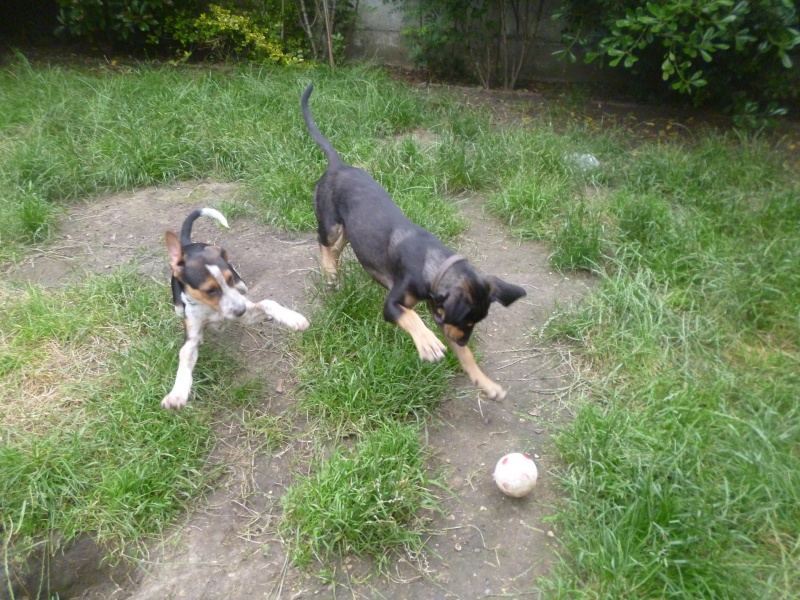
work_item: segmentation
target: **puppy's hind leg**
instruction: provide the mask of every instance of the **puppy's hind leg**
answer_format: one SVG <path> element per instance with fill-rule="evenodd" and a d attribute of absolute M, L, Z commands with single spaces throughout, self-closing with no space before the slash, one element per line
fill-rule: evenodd
<path fill-rule="evenodd" d="M 325 237 L 320 236 L 321 261 L 327 284 L 334 287 L 338 281 L 338 271 L 341 255 L 348 241 L 347 235 L 343 226 L 338 224 L 327 231 Z"/>

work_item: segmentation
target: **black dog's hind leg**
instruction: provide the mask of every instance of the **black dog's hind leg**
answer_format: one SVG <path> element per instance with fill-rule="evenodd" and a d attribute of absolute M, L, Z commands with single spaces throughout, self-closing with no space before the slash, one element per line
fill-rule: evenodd
<path fill-rule="evenodd" d="M 314 201 L 314 210 L 318 226 L 317 231 L 321 254 L 321 263 L 328 285 L 337 285 L 339 262 L 343 251 L 348 242 L 346 231 L 334 204 L 331 199 L 333 193 L 330 182 L 331 176 L 327 171 L 318 182 L 315 188 Z"/>
<path fill-rule="evenodd" d="M 336 220 L 336 215 L 330 207 L 326 210 L 319 210 L 320 199 L 315 198 L 315 206 L 317 214 L 318 228 L 318 241 L 320 245 L 321 257 L 321 265 L 328 285 L 337 285 L 339 262 L 343 251 L 348 242 L 348 238 L 344 226 Z"/>
<path fill-rule="evenodd" d="M 339 262 L 343 251 L 348 242 L 347 236 L 343 226 L 338 224 L 334 226 L 333 231 L 326 232 L 325 237 L 320 231 L 319 238 L 322 268 L 325 274 L 326 280 L 329 285 L 337 285 L 338 277 Z"/>

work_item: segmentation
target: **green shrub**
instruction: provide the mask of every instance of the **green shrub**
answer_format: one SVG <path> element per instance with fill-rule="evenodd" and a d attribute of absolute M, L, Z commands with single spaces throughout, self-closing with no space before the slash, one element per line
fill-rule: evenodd
<path fill-rule="evenodd" d="M 207 56 L 223 59 L 234 57 L 262 63 L 285 65 L 296 64 L 304 61 L 299 38 L 284 43 L 280 38 L 280 26 L 276 29 L 260 22 L 246 11 L 237 15 L 230 10 L 211 3 L 207 11 L 194 18 L 185 14 L 168 20 L 171 37 L 183 48 L 185 59 L 197 51 Z"/>
<path fill-rule="evenodd" d="M 162 50 L 172 50 L 177 45 L 183 59 L 205 57 L 226 59 L 234 57 L 262 63 L 285 65 L 300 62 L 308 44 L 303 28 L 297 4 L 276 0 L 243 0 L 235 4 L 235 8 L 209 3 L 205 0 L 184 0 L 180 2 L 169 0 L 58 0 L 61 7 L 57 33 L 91 42 L 134 49 L 157 46 Z"/>
<path fill-rule="evenodd" d="M 585 62 L 608 60 L 608 65 L 638 69 L 641 85 L 651 86 L 654 80 L 646 75 L 657 75 L 679 93 L 692 94 L 697 102 L 712 100 L 727 102 L 732 110 L 749 101 L 768 105 L 769 101 L 800 94 L 800 82 L 794 72 L 792 57 L 800 43 L 797 9 L 794 2 L 783 0 L 760 0 L 748 2 L 729 0 L 666 0 L 644 3 L 633 0 L 563 0 L 554 17 L 567 20 L 567 31 L 564 37 L 567 47 L 559 55 L 572 61 L 576 59 L 573 49 L 576 45 L 585 48 Z"/>
<path fill-rule="evenodd" d="M 97 42 L 135 44 L 152 43 L 158 40 L 162 33 L 163 19 L 174 10 L 172 0 L 58 0 L 60 7 L 58 33 Z"/>

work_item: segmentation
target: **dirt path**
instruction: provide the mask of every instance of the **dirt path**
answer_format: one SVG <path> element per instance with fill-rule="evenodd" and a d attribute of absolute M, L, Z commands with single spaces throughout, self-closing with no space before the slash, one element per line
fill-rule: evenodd
<path fill-rule="evenodd" d="M 273 454 L 261 453 L 233 421 L 226 429 L 212 459 L 226 464 L 227 475 L 222 485 L 132 572 L 99 568 L 90 546 L 80 545 L 50 570 L 62 573 L 61 598 L 191 599 L 310 598 L 465 599 L 503 595 L 536 597 L 536 577 L 549 572 L 558 535 L 543 520 L 555 498 L 551 473 L 554 463 L 553 427 L 569 415 L 562 396 L 574 378 L 568 352 L 540 343 L 530 334 L 548 319 L 557 303 L 574 301 L 588 290 L 588 277 L 553 273 L 548 267 L 547 249 L 538 244 L 520 243 L 482 213 L 478 198 L 462 202 L 462 209 L 471 224 L 458 247 L 480 269 L 526 287 L 528 296 L 507 309 L 494 306 L 488 318 L 477 327 L 483 369 L 510 390 L 503 403 L 483 401 L 462 375 L 430 424 L 428 443 L 449 470 L 448 483 L 457 495 L 444 501 L 445 514 L 432 523 L 426 552 L 419 556 L 392 556 L 384 572 L 376 575 L 369 564 L 351 558 L 330 567 L 327 579 L 289 567 L 280 541 L 274 534 L 279 499 L 291 481 L 291 468 L 306 450 L 301 439 Z M 42 252 L 30 257 L 6 278 L 58 286 L 89 271 L 101 272 L 133 260 L 140 271 L 166 283 L 168 279 L 163 242 L 164 228 L 177 228 L 190 209 L 236 199 L 235 184 L 188 183 L 176 187 L 144 190 L 100 199 L 65 216 L 60 239 Z M 234 219 L 228 232 L 198 220 L 195 240 L 218 241 L 227 248 L 249 286 L 251 298 L 271 298 L 304 312 L 311 270 L 316 269 L 318 249 L 312 234 L 289 235 Z M 232 333 L 223 339 L 247 354 L 249 366 L 268 378 L 273 387 L 264 402 L 271 413 L 285 410 L 289 398 L 278 390 L 292 384 L 291 365 L 282 348 L 283 333 L 267 324 L 252 331 Z M 539 483 L 530 496 L 517 501 L 501 495 L 490 475 L 498 458 L 511 450 L 533 454 L 539 467 Z"/>

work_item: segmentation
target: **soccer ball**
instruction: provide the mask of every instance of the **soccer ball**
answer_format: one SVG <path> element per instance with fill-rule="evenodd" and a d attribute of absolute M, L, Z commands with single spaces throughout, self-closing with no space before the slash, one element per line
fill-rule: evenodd
<path fill-rule="evenodd" d="M 535 462 L 528 456 L 521 453 L 511 453 L 502 457 L 496 465 L 493 477 L 500 490 L 508 496 L 519 498 L 529 494 L 537 482 L 538 472 Z"/>

